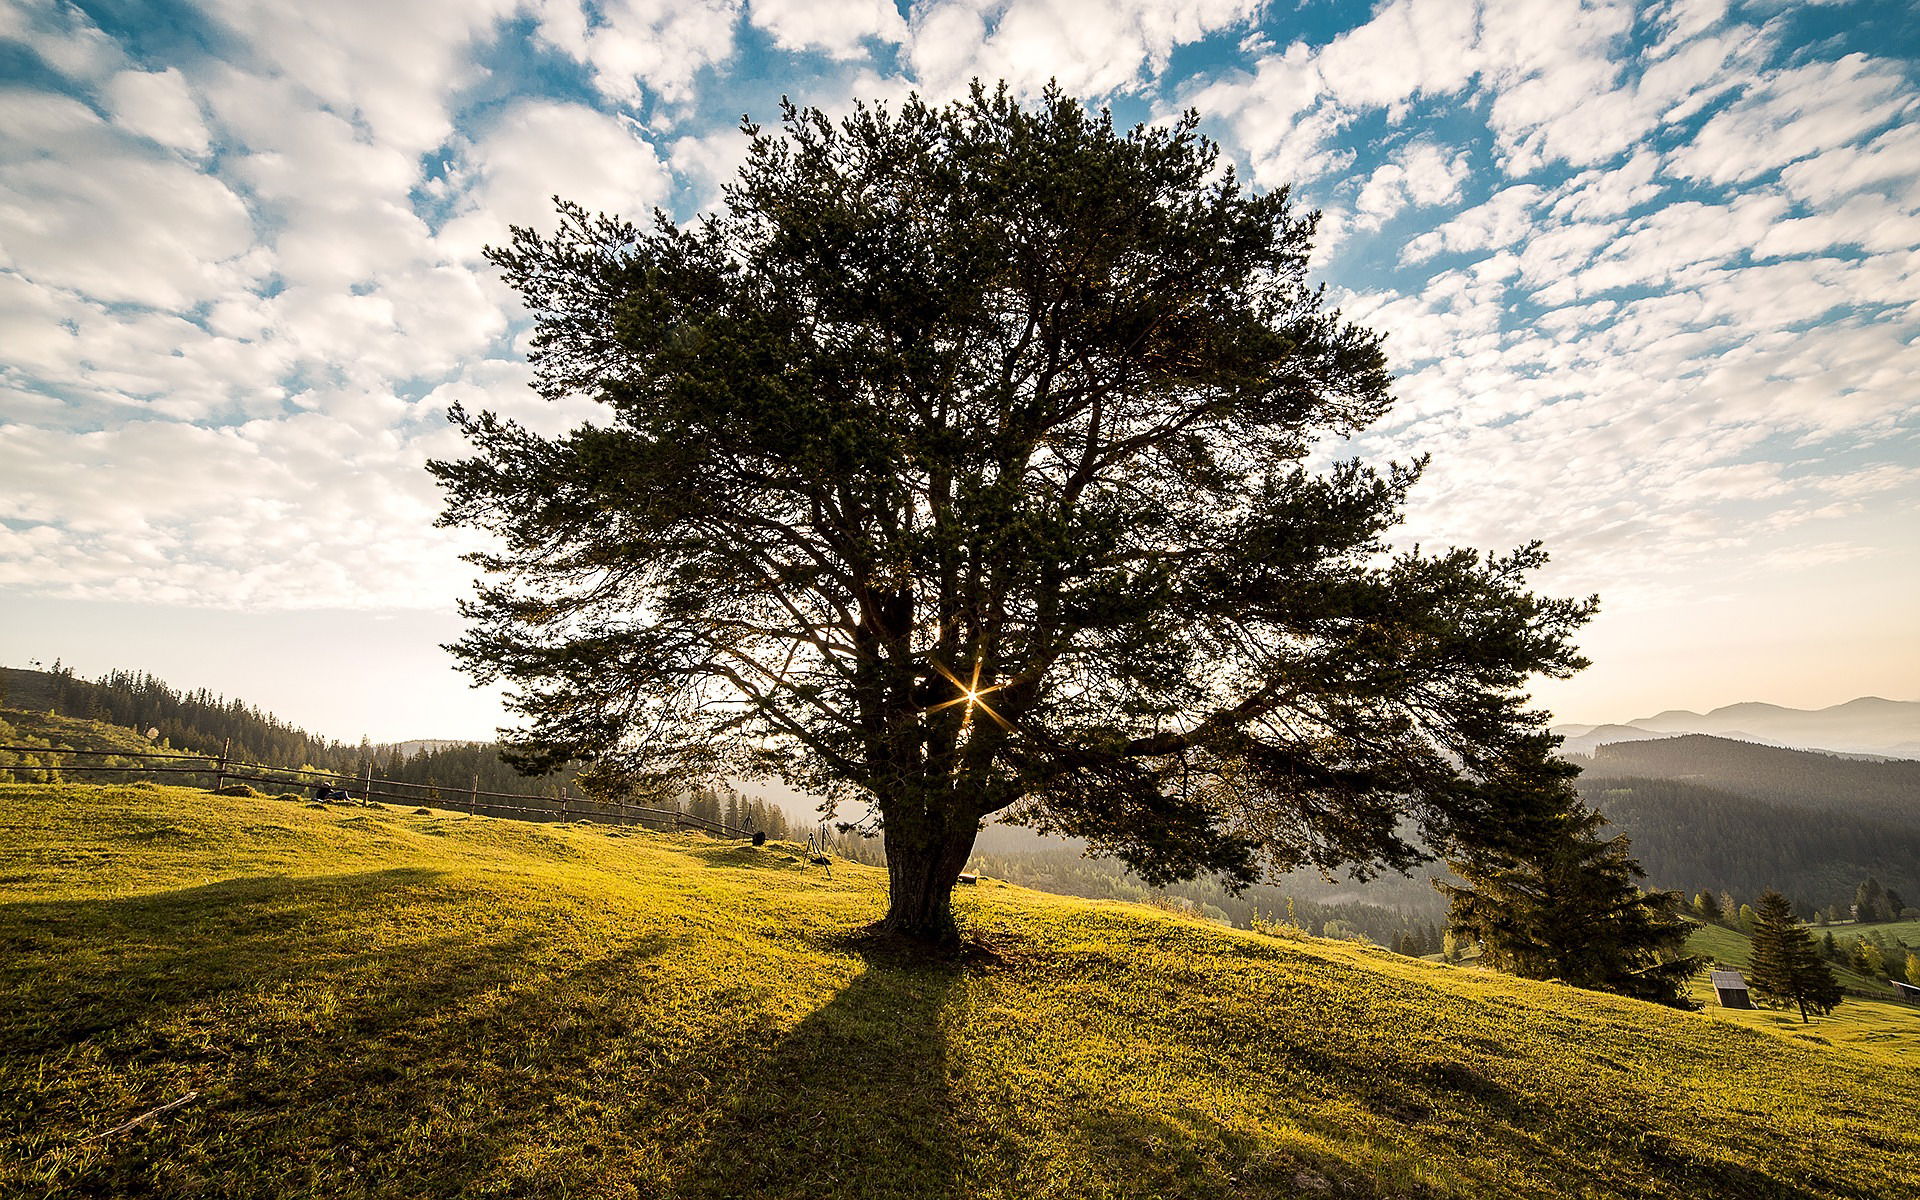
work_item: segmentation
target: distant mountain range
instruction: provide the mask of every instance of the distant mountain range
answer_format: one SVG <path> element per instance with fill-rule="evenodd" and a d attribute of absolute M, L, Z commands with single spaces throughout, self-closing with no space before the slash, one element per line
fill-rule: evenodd
<path fill-rule="evenodd" d="M 1555 726 L 1553 731 L 1564 736 L 1563 753 L 1590 755 L 1599 745 L 1656 739 L 1688 734 L 1703 734 L 1779 747 L 1920 760 L 1920 702 L 1864 697 L 1823 709 L 1805 710 L 1755 702 L 1732 704 L 1703 714 L 1677 709 L 1619 724 Z"/>

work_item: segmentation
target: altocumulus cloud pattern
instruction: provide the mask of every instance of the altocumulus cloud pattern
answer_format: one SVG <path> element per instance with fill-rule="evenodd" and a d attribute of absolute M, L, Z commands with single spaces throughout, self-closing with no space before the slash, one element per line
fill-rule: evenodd
<path fill-rule="evenodd" d="M 1402 406 L 1346 453 L 1436 455 L 1412 525 L 1425 539 L 1497 547 L 1537 533 L 1557 552 L 1560 588 L 1652 597 L 1699 585 L 1845 587 L 1847 564 L 1873 558 L 1911 593 L 1920 585 L 1906 514 L 1920 508 L 1915 382 L 1920 379 L 1920 87 L 1906 5 L 1523 0 L 1260 4 L 1239 0 L 943 0 L 818 4 L 800 0 L 428 0 L 106 6 L 15 0 L 0 12 L 0 586 L 28 594 L 258 606 L 443 607 L 468 577 L 420 463 L 460 452 L 443 413 L 457 399 L 553 429 L 592 415 L 539 406 L 525 390 L 524 318 L 479 256 L 512 223 L 544 223 L 552 193 L 639 218 L 657 205 L 683 218 L 715 203 L 743 148 L 739 117 L 776 118 L 779 95 L 841 111 L 858 99 L 953 95 L 977 75 L 1033 94 L 1050 78 L 1131 123 L 1197 107 L 1243 178 L 1321 208 L 1321 276 L 1349 314 L 1390 332 Z"/>

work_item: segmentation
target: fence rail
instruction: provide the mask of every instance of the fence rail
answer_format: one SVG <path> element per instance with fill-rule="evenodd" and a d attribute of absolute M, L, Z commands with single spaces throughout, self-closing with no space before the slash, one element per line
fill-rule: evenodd
<path fill-rule="evenodd" d="M 558 797 L 481 790 L 476 783 L 469 787 L 380 779 L 369 768 L 360 775 L 258 764 L 216 755 L 125 751 L 71 750 L 0 744 L 0 751 L 63 758 L 110 758 L 143 760 L 132 765 L 55 762 L 0 764 L 0 772 L 58 771 L 64 774 L 181 774 L 213 777 L 216 792 L 230 781 L 319 788 L 355 794 L 364 802 L 428 803 L 474 815 L 508 815 L 510 819 L 563 820 L 586 818 L 621 823 L 689 827 L 724 836 L 745 837 L 753 832 L 685 812 L 567 794 L 563 785 Z M 512 804 L 499 801 L 529 801 L 533 804 Z"/>

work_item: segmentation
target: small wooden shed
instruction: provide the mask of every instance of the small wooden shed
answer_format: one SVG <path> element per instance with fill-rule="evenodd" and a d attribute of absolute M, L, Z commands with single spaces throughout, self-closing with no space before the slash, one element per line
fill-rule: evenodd
<path fill-rule="evenodd" d="M 1721 1007 L 1752 1010 L 1753 1006 L 1746 981 L 1738 970 L 1723 970 L 1711 971 L 1711 983 Z"/>

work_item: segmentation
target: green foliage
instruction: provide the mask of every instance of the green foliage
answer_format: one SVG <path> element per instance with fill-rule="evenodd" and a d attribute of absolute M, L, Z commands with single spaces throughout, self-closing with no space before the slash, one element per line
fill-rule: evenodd
<path fill-rule="evenodd" d="M 1519 690 L 1534 672 L 1563 676 L 1582 665 L 1568 638 L 1592 606 L 1528 593 L 1537 545 L 1502 556 L 1389 548 L 1421 464 L 1309 466 L 1316 444 L 1363 428 L 1388 408 L 1390 378 L 1379 337 L 1328 312 L 1307 274 L 1315 217 L 1296 213 L 1286 189 L 1250 193 L 1188 117 L 1124 132 L 1055 89 L 1033 107 L 979 88 L 954 104 L 861 107 L 842 123 L 790 106 L 779 134 L 757 130 L 722 209 L 692 226 L 639 227 L 562 204 L 554 235 L 522 229 L 489 255 L 537 318 L 533 358 L 542 395 L 600 400 L 600 422 L 553 438 L 488 414 L 454 413 L 476 456 L 432 465 L 449 495 L 445 520 L 499 536 L 457 653 L 478 678 L 511 684 L 525 728 L 518 761 L 546 768 L 578 756 L 642 782 L 775 774 L 812 791 L 869 800 L 883 816 L 897 930 L 951 936 L 948 895 L 982 820 L 996 813 L 1089 840 L 1157 884 L 1214 871 L 1243 882 L 1297 867 L 1403 867 L 1421 858 L 1406 829 L 1437 845 L 1471 841 L 1504 820 L 1469 783 L 1546 736 Z"/>
<path fill-rule="evenodd" d="M 183 692 L 144 672 L 113 670 L 97 680 L 83 680 L 59 663 L 49 672 L 1 668 L 14 703 L 21 708 L 41 708 L 61 715 L 144 731 L 157 727 L 161 744 L 192 753 L 216 755 L 229 743 L 233 758 L 276 765 L 312 764 L 323 769 L 343 769 L 353 761 L 357 748 L 319 738 L 237 699 L 228 700 L 204 689 Z"/>
<path fill-rule="evenodd" d="M 1854 949 L 1852 962 L 1858 972 L 1867 976 L 1877 978 L 1887 974 L 1884 953 L 1881 947 L 1870 941 L 1860 940 L 1853 943 Z"/>
<path fill-rule="evenodd" d="M 1242 934 L 1144 907 L 1090 904 L 991 884 L 961 890 L 959 915 L 984 952 L 940 960 L 848 934 L 884 911 L 884 873 L 837 865 L 830 880 L 783 845 L 756 850 L 703 837 L 217 798 L 184 788 L 0 788 L 0 1097 L 0 1194 L 12 1196 L 437 1196 L 799 1200 L 1336 1197 L 1844 1200 L 1906 1195 L 1920 1143 L 1898 1025 L 1848 1049 L 1739 1024 L 1775 1014 L 1701 1017 L 1589 992 L 1401 958 L 1355 944 Z M 201 1098 L 121 1137 L 88 1137 L 192 1091 Z"/>
<path fill-rule="evenodd" d="M 1435 885 L 1449 900 L 1448 929 L 1480 945 L 1482 963 L 1528 978 L 1551 979 L 1679 1007 L 1693 1007 L 1686 988 L 1700 961 L 1681 952 L 1692 924 L 1680 915 L 1682 897 L 1676 892 L 1642 892 L 1635 884 L 1641 873 L 1624 836 L 1602 837 L 1603 818 L 1583 806 L 1568 781 L 1573 769 L 1556 761 L 1487 785 L 1523 794 L 1507 803 L 1514 812 L 1538 807 L 1537 816 L 1509 827 L 1500 843 L 1448 860 L 1460 883 L 1437 881 Z"/>
<path fill-rule="evenodd" d="M 1874 922 L 1888 922 L 1899 918 L 1902 905 L 1898 893 L 1890 893 L 1876 878 L 1869 876 L 1859 884 L 1854 893 L 1852 908 L 1855 919 L 1863 923 Z"/>
<path fill-rule="evenodd" d="M 1701 891 L 1695 897 L 1693 903 L 1694 912 L 1700 920 L 1718 923 L 1723 917 L 1716 897 L 1709 891 Z"/>
<path fill-rule="evenodd" d="M 1701 735 L 1602 744 L 1584 768 L 1588 780 L 1683 778 L 1698 786 L 1770 803 L 1823 811 L 1847 820 L 1866 819 L 1909 831 L 1920 829 L 1920 760 L 1869 761 Z"/>
<path fill-rule="evenodd" d="M 1906 956 L 1905 967 L 1905 977 L 1908 982 L 1916 986 L 1920 986 L 1920 955 L 1910 951 Z"/>
<path fill-rule="evenodd" d="M 1813 939 L 1795 917 L 1789 902 L 1778 891 L 1769 891 L 1760 896 L 1751 927 L 1752 951 L 1747 978 L 1752 991 L 1763 999 L 1779 1005 L 1798 1005 L 1804 1023 L 1810 1012 L 1826 1015 L 1840 1003 L 1843 993 L 1837 980 L 1820 956 Z"/>
<path fill-rule="evenodd" d="M 1863 763 L 1808 754 L 1791 777 L 1805 792 L 1771 785 L 1763 798 L 1739 794 L 1730 788 L 1751 782 L 1746 772 L 1706 773 L 1716 762 L 1681 756 L 1642 765 L 1703 772 L 1681 779 L 1594 773 L 1589 764 L 1579 783 L 1586 801 L 1629 835 L 1650 879 L 1661 885 L 1727 889 L 1749 897 L 1773 886 L 1802 904 L 1849 906 L 1862 877 L 1870 873 L 1899 887 L 1920 886 L 1920 825 L 1833 807 L 1827 795 L 1871 785 L 1875 795 L 1905 796 L 1908 807 L 1920 812 L 1920 779 L 1891 764 Z M 1886 778 L 1859 769 L 1887 767 Z M 1701 919 L 1729 919 L 1735 910 L 1723 909 L 1723 916 Z M 1703 786 L 1709 778 L 1721 786 Z"/>
<path fill-rule="evenodd" d="M 1744 934 L 1722 927 L 1707 926 L 1696 928 L 1688 938 L 1687 947 L 1689 952 L 1715 963 L 1746 970 L 1751 962 L 1752 940 Z M 1870 997 L 1881 1000 L 1892 1000 L 1893 992 L 1884 979 L 1874 979 L 1855 973 L 1845 961 L 1844 954 L 1831 965 L 1835 975 L 1849 997 Z M 1920 1055 L 1916 1055 L 1915 1064 L 1920 1066 Z"/>

